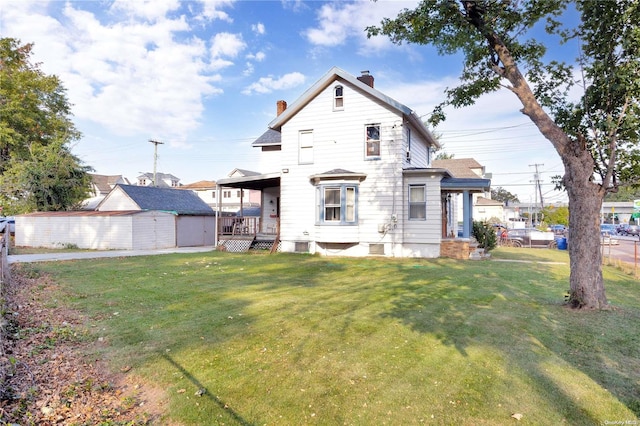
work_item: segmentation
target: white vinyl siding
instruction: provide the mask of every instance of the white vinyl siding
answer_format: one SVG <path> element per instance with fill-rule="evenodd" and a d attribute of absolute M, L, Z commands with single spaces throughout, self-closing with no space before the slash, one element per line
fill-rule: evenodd
<path fill-rule="evenodd" d="M 308 241 L 310 253 L 320 252 L 325 247 L 326 254 L 369 255 L 369 244 L 385 244 L 385 255 L 398 255 L 408 214 L 407 184 L 403 182 L 403 161 L 406 155 L 405 131 L 402 116 L 347 84 L 342 84 L 345 109 L 338 114 L 334 113 L 334 85 L 329 85 L 281 127 L 282 142 L 281 161 L 278 170 L 287 170 L 281 176 L 280 238 L 282 251 L 294 251 L 297 243 Z M 319 222 L 320 202 L 319 189 L 310 180 L 310 176 L 325 173 L 336 168 L 366 175 L 365 179 L 356 184 L 343 180 L 336 182 L 322 182 L 326 186 L 351 185 L 357 187 L 357 202 L 354 207 L 355 221 L 351 226 L 328 226 Z M 299 165 L 299 132 L 313 128 L 313 150 L 314 156 L 312 165 Z M 369 162 L 364 154 L 366 141 L 366 125 L 379 124 L 379 158 Z M 418 156 L 422 153 L 422 159 L 415 162 L 415 167 L 426 167 L 424 142 L 418 132 L 411 130 L 411 148 Z M 421 225 L 423 230 L 417 230 L 420 235 L 432 219 L 439 219 L 430 209 L 439 207 L 437 202 L 427 207 L 427 221 L 414 221 Z M 431 194 L 431 183 L 439 191 L 438 178 L 427 183 L 427 199 L 439 200 L 437 193 Z M 378 231 L 381 227 L 392 223 L 392 218 L 398 219 L 386 234 Z M 333 243 L 350 245 L 348 249 L 334 250 Z M 439 244 L 439 238 L 432 240 L 430 227 L 428 232 L 428 244 Z M 432 257 L 431 253 L 438 253 L 437 245 L 427 256 Z M 434 230 L 440 225 L 436 222 Z"/>

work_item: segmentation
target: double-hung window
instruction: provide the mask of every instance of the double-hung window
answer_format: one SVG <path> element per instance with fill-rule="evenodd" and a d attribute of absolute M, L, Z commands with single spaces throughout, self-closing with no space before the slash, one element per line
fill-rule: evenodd
<path fill-rule="evenodd" d="M 344 109 L 344 101 L 343 90 L 343 86 L 339 85 L 334 87 L 334 110 L 340 110 Z"/>
<path fill-rule="evenodd" d="M 312 164 L 314 160 L 313 145 L 313 131 L 311 130 L 299 131 L 299 164 Z"/>
<path fill-rule="evenodd" d="M 366 158 L 380 158 L 380 124 L 367 124 L 365 130 L 365 135 L 366 141 L 365 154 Z"/>
<path fill-rule="evenodd" d="M 319 204 L 318 209 L 320 224 L 355 224 L 357 221 L 357 186 L 350 184 L 332 184 L 328 185 L 323 185 L 319 186 L 318 198 Z"/>
<path fill-rule="evenodd" d="M 423 183 L 419 185 L 409 185 L 409 220 L 426 220 L 426 187 Z"/>

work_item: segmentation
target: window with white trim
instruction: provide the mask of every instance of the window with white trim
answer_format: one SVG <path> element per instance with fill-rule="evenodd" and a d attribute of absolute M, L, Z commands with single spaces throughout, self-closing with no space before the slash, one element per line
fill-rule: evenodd
<path fill-rule="evenodd" d="M 342 110 L 344 107 L 343 86 L 339 85 L 334 87 L 334 109 L 337 110 Z"/>
<path fill-rule="evenodd" d="M 355 224 L 357 221 L 357 200 L 358 196 L 357 185 L 349 184 L 330 184 L 326 185 L 320 185 L 318 189 L 318 220 L 320 224 L 334 224 L 338 225 L 345 224 Z"/>
<path fill-rule="evenodd" d="M 426 185 L 422 184 L 417 185 L 409 185 L 409 220 L 426 220 Z"/>
<path fill-rule="evenodd" d="M 365 154 L 366 158 L 380 158 L 380 124 L 370 124 L 366 126 L 365 131 L 366 145 L 365 150 Z"/>
<path fill-rule="evenodd" d="M 299 132 L 299 164 L 312 164 L 314 160 L 313 151 L 313 130 L 305 130 Z"/>

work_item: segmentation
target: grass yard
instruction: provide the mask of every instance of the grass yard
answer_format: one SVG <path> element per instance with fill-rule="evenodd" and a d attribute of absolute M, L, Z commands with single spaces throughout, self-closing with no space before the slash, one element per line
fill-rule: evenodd
<path fill-rule="evenodd" d="M 497 249 L 491 261 L 470 261 L 372 258 L 352 259 L 286 254 L 237 254 L 220 252 L 31 264 L 32 273 L 52 274 L 63 290 L 50 296 L 52 304 L 65 304 L 84 313 L 97 355 L 108 360 L 114 372 L 126 367 L 150 384 L 166 390 L 166 422 L 189 425 L 304 425 L 372 425 L 451 424 L 474 425 L 527 424 L 635 424 L 640 414 L 640 283 L 621 271 L 605 267 L 607 294 L 614 309 L 604 312 L 574 312 L 561 305 L 568 288 L 568 256 L 559 250 Z M 535 259 L 537 263 L 501 262 L 495 259 Z"/>

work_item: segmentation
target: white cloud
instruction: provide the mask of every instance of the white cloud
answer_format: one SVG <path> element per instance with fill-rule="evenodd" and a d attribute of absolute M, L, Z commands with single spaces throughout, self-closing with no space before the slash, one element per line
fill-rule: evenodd
<path fill-rule="evenodd" d="M 224 56 L 231 58 L 235 58 L 241 51 L 245 49 L 247 45 L 243 40 L 242 35 L 223 32 L 215 35 L 211 41 L 212 45 L 210 50 L 212 58 L 218 58 Z"/>
<path fill-rule="evenodd" d="M 263 23 L 252 24 L 252 29 L 256 34 L 260 35 L 264 35 L 265 33 L 265 27 Z"/>
<path fill-rule="evenodd" d="M 257 62 L 261 62 L 266 58 L 266 54 L 263 52 L 261 51 L 254 54 L 249 54 L 245 57 L 250 60 L 254 60 Z"/>
<path fill-rule="evenodd" d="M 219 9 L 226 6 L 231 6 L 235 0 L 200 0 L 203 9 L 201 14 L 199 18 L 210 21 L 215 20 L 220 20 L 228 22 L 233 22 L 233 19 L 225 12 Z"/>
<path fill-rule="evenodd" d="M 277 79 L 270 76 L 268 77 L 263 77 L 243 90 L 242 93 L 245 94 L 260 93 L 264 94 L 273 92 L 275 90 L 280 90 L 289 89 L 305 83 L 305 76 L 297 71 L 292 73 L 289 73 Z"/>
<path fill-rule="evenodd" d="M 120 11 L 125 13 L 126 15 L 145 19 L 151 21 L 155 21 L 166 18 L 167 13 L 177 10 L 180 6 L 179 0 L 138 0 L 134 1 L 126 0 L 115 0 L 110 8 L 114 11 Z"/>
<path fill-rule="evenodd" d="M 382 19 L 386 17 L 395 17 L 402 9 L 415 7 L 418 3 L 417 1 L 384 1 L 372 2 L 361 1 L 352 3 L 336 3 L 326 4 L 321 7 L 317 17 L 318 23 L 317 27 L 307 29 L 303 34 L 312 45 L 330 47 L 343 44 L 349 39 L 354 39 L 359 44 L 361 50 L 364 46 L 377 49 L 387 48 L 392 45 L 387 37 L 374 37 L 368 40 L 365 30 L 367 26 L 379 25 Z"/>
<path fill-rule="evenodd" d="M 172 1 L 154 2 L 115 2 L 113 8 L 121 13 L 127 13 L 126 18 L 106 16 L 111 21 L 103 23 L 93 13 L 80 9 L 82 3 L 67 3 L 63 8 L 63 15 L 57 20 L 48 14 L 41 1 L 32 3 L 21 1 L 12 4 L 0 15 L 0 26 L 5 34 L 35 43 L 33 61 L 43 63 L 42 68 L 45 73 L 58 75 L 66 88 L 75 117 L 89 123 L 98 123 L 106 129 L 119 135 L 153 134 L 161 138 L 178 138 L 199 127 L 204 108 L 203 98 L 223 92 L 215 84 L 220 81 L 220 76 L 211 73 L 206 43 L 196 37 L 186 40 L 179 39 L 177 35 L 190 29 L 185 17 L 169 18 L 162 15 L 175 10 L 176 3 Z"/>

